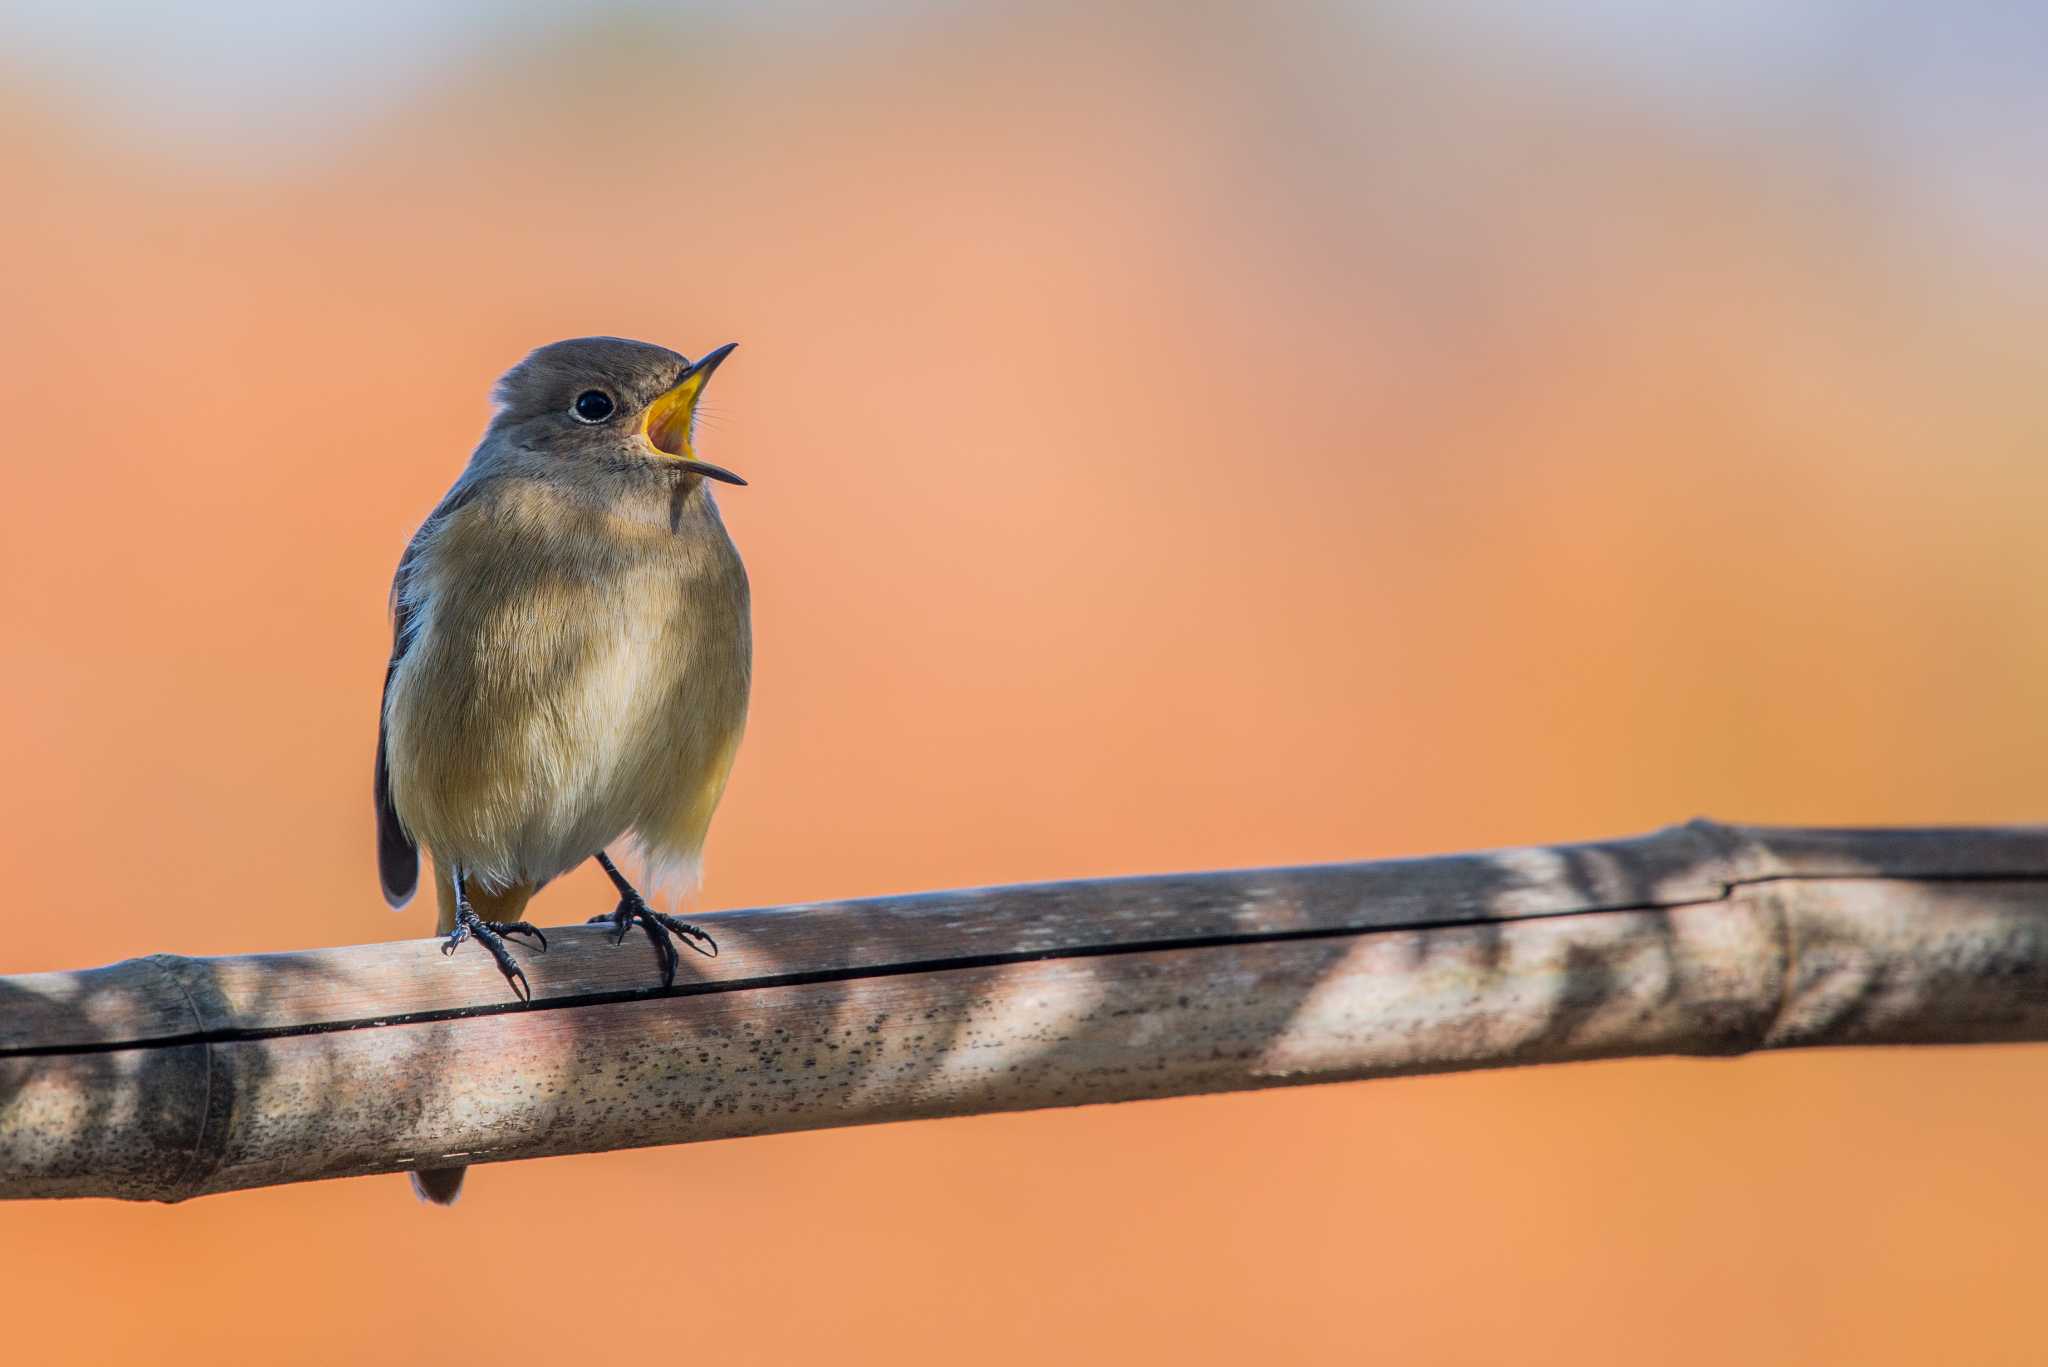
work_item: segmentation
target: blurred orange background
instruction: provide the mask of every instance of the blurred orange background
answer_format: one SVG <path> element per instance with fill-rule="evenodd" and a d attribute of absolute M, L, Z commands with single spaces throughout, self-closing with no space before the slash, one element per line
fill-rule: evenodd
<path fill-rule="evenodd" d="M 2 972 L 426 935 L 432 910 L 385 911 L 375 886 L 368 791 L 391 566 L 482 430 L 490 381 L 536 343 L 605 331 L 698 351 L 737 338 L 701 447 L 754 481 L 722 498 L 756 593 L 756 703 L 697 909 L 1061 877 L 1373 857 L 1629 833 L 1692 816 L 1816 825 L 2048 819 L 2043 431 L 2048 257 L 2016 222 L 2040 222 L 2014 34 L 1962 24 L 1959 44 L 1822 5 L 1780 28 L 1758 7 L 1679 33 L 1588 3 L 1541 7 L 771 5 L 744 13 L 619 5 L 505 21 L 452 0 L 417 34 L 386 4 L 305 35 L 253 8 L 71 31 L 34 7 L 0 6 L 0 478 Z M 2044 1053 L 2004 1048 L 1612 1063 L 829 1132 L 485 1167 L 452 1213 L 417 1207 L 399 1177 L 254 1191 L 165 1208 L 93 1202 L 0 1205 L 0 1327 L 17 1362 L 975 1361 L 2038 1362 Z M 611 903 L 588 869 L 543 896 L 539 920 L 580 921 Z"/>

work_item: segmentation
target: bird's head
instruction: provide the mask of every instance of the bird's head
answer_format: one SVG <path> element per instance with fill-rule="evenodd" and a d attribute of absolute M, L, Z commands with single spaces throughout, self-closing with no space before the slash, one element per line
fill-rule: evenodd
<path fill-rule="evenodd" d="M 499 408 L 490 428 L 490 438 L 548 458 L 616 466 L 622 462 L 674 469 L 737 485 L 747 482 L 732 471 L 697 459 L 693 442 L 699 399 L 708 380 L 736 344 L 718 346 L 694 362 L 666 348 L 620 338 L 594 337 L 564 340 L 537 349 L 501 378 L 493 394 Z"/>

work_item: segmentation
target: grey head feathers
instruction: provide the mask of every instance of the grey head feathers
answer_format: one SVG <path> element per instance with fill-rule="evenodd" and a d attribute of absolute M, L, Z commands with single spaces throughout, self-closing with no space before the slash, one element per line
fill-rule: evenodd
<path fill-rule="evenodd" d="M 624 445 L 638 429 L 638 419 L 649 403 L 676 384 L 689 364 L 687 357 L 666 348 L 621 338 L 591 337 L 556 342 L 536 349 L 497 382 L 492 396 L 497 408 L 485 441 L 500 440 L 520 447 L 544 449 L 555 455 L 595 454 Z M 575 411 L 579 397 L 593 392 L 604 395 L 613 405 L 611 413 L 594 422 Z"/>

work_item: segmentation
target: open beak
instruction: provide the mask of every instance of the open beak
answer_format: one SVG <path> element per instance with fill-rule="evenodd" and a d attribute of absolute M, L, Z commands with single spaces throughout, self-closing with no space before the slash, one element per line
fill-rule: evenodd
<path fill-rule="evenodd" d="M 730 342 L 711 351 L 685 369 L 674 386 L 650 403 L 643 417 L 642 434 L 648 442 L 682 468 L 705 477 L 737 485 L 747 484 L 738 474 L 696 458 L 692 442 L 695 412 L 702 390 L 717 367 L 737 345 Z"/>

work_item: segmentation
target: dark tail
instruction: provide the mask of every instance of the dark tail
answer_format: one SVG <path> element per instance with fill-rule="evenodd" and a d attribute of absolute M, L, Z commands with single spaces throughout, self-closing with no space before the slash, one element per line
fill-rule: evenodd
<path fill-rule="evenodd" d="M 467 1167 L 457 1167 L 415 1170 L 409 1174 L 416 1195 L 424 1202 L 442 1206 L 452 1205 L 460 1195 Z"/>

